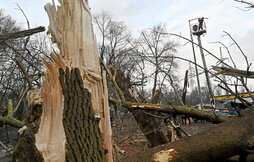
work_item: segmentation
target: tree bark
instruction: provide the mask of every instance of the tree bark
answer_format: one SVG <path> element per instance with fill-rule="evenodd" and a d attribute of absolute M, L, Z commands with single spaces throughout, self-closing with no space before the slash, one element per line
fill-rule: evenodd
<path fill-rule="evenodd" d="M 138 109 L 133 109 L 129 107 L 128 106 L 130 112 L 132 113 L 140 128 L 144 135 L 147 139 L 149 143 L 149 147 L 154 147 L 159 145 L 164 144 L 168 142 L 168 140 L 166 136 L 163 132 L 162 130 L 165 126 L 162 119 L 160 119 L 150 115 L 142 110 Z M 120 89 L 123 91 L 125 99 L 129 101 L 136 101 L 129 92 L 129 89 L 133 87 L 131 87 L 130 79 L 125 77 L 123 73 L 119 69 L 117 72 L 116 81 L 118 84 Z"/>
<path fill-rule="evenodd" d="M 254 117 L 254 106 L 245 111 L 243 117 L 237 117 L 224 123 L 218 125 L 214 128 L 208 131 L 189 137 L 183 138 L 182 140 L 167 144 L 159 146 L 155 148 L 147 150 L 143 152 L 138 153 L 130 157 L 125 158 L 123 161 L 126 162 L 132 161 L 133 162 L 165 162 L 172 161 L 176 162 L 185 161 L 191 162 L 214 161 L 221 161 L 238 154 L 245 152 L 253 152 L 254 140 Z"/>
<path fill-rule="evenodd" d="M 71 71 L 60 68 L 59 78 L 53 78 L 48 84 L 44 84 L 43 90 L 48 90 L 48 86 L 51 86 L 53 79 L 56 79 L 55 89 L 51 89 L 51 96 L 48 91 L 42 98 L 48 100 L 44 100 L 43 107 L 48 106 L 46 111 L 41 105 L 32 104 L 33 106 L 30 116 L 27 122 L 28 129 L 24 132 L 16 149 L 14 156 L 15 161 L 26 161 L 26 159 L 36 159 L 36 161 L 81 161 L 105 161 L 105 151 L 102 147 L 102 138 L 99 126 L 99 119 L 94 114 L 91 101 L 91 94 L 84 88 L 82 79 L 78 68 L 72 69 Z M 50 109 L 52 105 L 47 101 L 51 99 L 53 101 L 54 109 Z M 26 146 L 28 141 L 30 145 Z M 56 75 L 59 72 L 55 71 Z M 64 103 L 60 102 L 64 100 Z M 61 111 L 58 109 L 64 109 Z M 45 145 L 49 145 L 46 148 Z"/>
<path fill-rule="evenodd" d="M 0 43 L 2 43 L 6 41 L 19 38 L 29 36 L 34 34 L 37 33 L 45 31 L 45 28 L 41 26 L 39 26 L 39 27 L 31 29 L 20 31 L 13 33 L 6 34 L 4 35 L 0 35 Z"/>
<path fill-rule="evenodd" d="M 195 117 L 201 119 L 206 120 L 213 123 L 221 123 L 226 121 L 229 120 L 229 117 L 225 115 L 217 113 L 213 111 L 208 111 L 200 110 L 196 108 L 184 106 L 172 105 L 163 105 L 144 103 L 139 103 L 123 101 L 118 100 L 111 98 L 110 97 L 110 102 L 115 103 L 113 104 L 121 105 L 132 110 L 132 109 L 137 110 L 135 109 L 151 110 L 169 113 L 172 114 L 183 115 L 187 115 L 193 117 Z"/>
<path fill-rule="evenodd" d="M 187 92 L 188 80 L 188 70 L 186 70 L 185 74 L 184 83 L 182 97 L 182 101 L 185 106 L 186 104 L 186 96 Z"/>
<path fill-rule="evenodd" d="M 52 37 L 52 41 L 58 44 L 60 54 L 51 53 L 53 63 L 45 62 L 47 70 L 40 93 L 37 94 L 31 93 L 31 105 L 41 105 L 41 113 L 37 115 L 32 121 L 28 120 L 27 128 L 24 132 L 15 151 L 14 161 L 25 161 L 29 160 L 55 162 L 72 161 L 105 161 L 109 162 L 113 161 L 112 155 L 111 132 L 107 90 L 105 77 L 105 73 L 101 71 L 99 59 L 96 44 L 92 27 L 92 20 L 90 10 L 86 0 L 68 0 L 64 1 L 59 1 L 59 6 L 48 4 L 45 7 L 49 17 L 50 23 L 48 31 Z M 41 103 L 35 102 L 37 98 L 41 98 Z M 24 154 L 25 149 L 28 153 Z M 32 147 L 25 148 L 29 145 Z"/>

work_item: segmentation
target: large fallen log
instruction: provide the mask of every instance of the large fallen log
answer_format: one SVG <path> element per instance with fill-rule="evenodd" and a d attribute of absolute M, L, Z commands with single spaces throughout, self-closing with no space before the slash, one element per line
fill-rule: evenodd
<path fill-rule="evenodd" d="M 237 117 L 224 123 L 220 124 L 208 131 L 189 137 L 183 138 L 182 140 L 152 148 L 136 154 L 130 157 L 127 157 L 122 161 L 127 162 L 166 162 L 170 161 L 179 162 L 194 162 L 223 161 L 223 160 L 238 154 L 247 155 L 249 152 L 253 152 L 254 146 L 254 107 L 251 107 L 243 113 L 245 115 L 242 117 Z"/>
<path fill-rule="evenodd" d="M 213 123 L 221 123 L 226 121 L 229 120 L 229 117 L 225 115 L 212 111 L 208 111 L 200 110 L 196 108 L 186 106 L 170 105 L 162 105 L 146 103 L 138 103 L 125 101 L 121 101 L 113 98 L 109 98 L 110 102 L 114 104 L 121 105 L 124 107 L 132 109 L 138 109 L 151 110 L 163 112 L 180 115 L 186 115 L 209 121 Z"/>

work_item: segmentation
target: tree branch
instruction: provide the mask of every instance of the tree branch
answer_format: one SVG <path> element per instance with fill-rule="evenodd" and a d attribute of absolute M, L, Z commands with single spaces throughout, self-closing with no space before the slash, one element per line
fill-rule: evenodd
<path fill-rule="evenodd" d="M 25 124 L 25 122 L 18 120 L 12 117 L 4 116 L 5 117 L 0 116 L 0 122 L 2 122 L 11 126 L 13 126 L 19 128 L 23 127 Z"/>
<path fill-rule="evenodd" d="M 21 31 L 13 33 L 6 34 L 4 35 L 0 35 L 0 43 L 2 43 L 8 40 L 11 40 L 23 37 L 32 35 L 36 33 L 45 31 L 45 27 L 39 26 L 39 27 L 31 29 Z"/>
<path fill-rule="evenodd" d="M 9 99 L 7 105 L 7 115 L 5 116 L 0 116 L 0 122 L 16 127 L 20 128 L 24 126 L 25 124 L 25 122 L 19 120 L 14 118 L 14 116 L 13 118 L 14 112 L 12 102 L 13 101 Z"/>
<path fill-rule="evenodd" d="M 203 47 L 201 47 L 202 49 L 210 55 L 212 56 L 220 62 L 227 66 L 232 68 L 233 67 L 229 65 L 213 54 L 209 51 Z M 199 44 L 198 44 L 187 38 L 177 34 L 171 33 L 161 33 L 164 34 L 176 36 L 183 39 L 189 41 L 187 42 L 191 42 L 196 45 L 200 47 Z"/>
<path fill-rule="evenodd" d="M 175 106 L 169 105 L 161 105 L 146 103 L 138 103 L 125 101 L 121 101 L 113 98 L 110 98 L 109 100 L 112 104 L 121 105 L 124 107 L 132 109 L 138 109 L 151 110 L 169 113 L 173 114 L 184 115 L 188 115 L 192 117 L 196 117 L 202 119 L 213 122 L 214 123 L 221 123 L 226 121 L 230 118 L 228 116 L 217 113 L 212 111 L 208 111 L 200 110 L 196 108 L 184 106 L 180 106 L 174 105 Z"/>
<path fill-rule="evenodd" d="M 250 65 L 248 61 L 248 58 L 247 57 L 239 45 L 228 32 L 224 31 L 223 32 L 227 34 L 234 43 L 238 48 L 243 56 L 244 56 L 247 66 L 247 69 Z"/>
<path fill-rule="evenodd" d="M 242 3 L 247 5 L 247 7 L 244 7 L 249 9 L 251 8 L 254 8 L 254 4 L 251 2 L 243 0 L 233 0 L 236 2 Z"/>
<path fill-rule="evenodd" d="M 223 67 L 213 66 L 212 69 L 218 72 L 214 74 L 213 75 L 213 76 L 221 74 L 223 74 L 235 77 L 243 77 L 250 78 L 254 78 L 254 71 L 250 71 L 240 70 L 234 69 Z"/>
<path fill-rule="evenodd" d="M 102 60 L 101 59 L 101 63 L 102 65 L 105 69 L 109 77 L 112 81 L 114 86 L 116 89 L 119 96 L 121 100 L 125 101 L 124 93 L 122 91 L 118 85 L 116 81 L 116 69 L 112 69 L 114 70 L 114 74 L 112 74 L 109 68 L 104 64 Z"/>

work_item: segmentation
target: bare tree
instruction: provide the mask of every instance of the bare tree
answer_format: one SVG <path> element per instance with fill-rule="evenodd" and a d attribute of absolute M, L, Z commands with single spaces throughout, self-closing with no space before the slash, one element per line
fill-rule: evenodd
<path fill-rule="evenodd" d="M 6 134 L 6 138 L 2 138 L 0 142 L 1 144 L 6 143 L 8 147 L 10 147 L 16 143 L 12 141 L 16 139 L 18 133 L 16 129 L 9 129 L 10 126 L 19 128 L 25 125 L 24 119 L 26 118 L 28 110 L 27 97 L 28 90 L 30 90 L 40 86 L 43 69 L 42 61 L 47 60 L 48 50 L 50 49 L 47 44 L 47 40 L 45 34 L 46 33 L 35 36 L 31 36 L 36 33 L 45 31 L 45 27 L 30 28 L 26 30 L 22 27 L 13 19 L 9 16 L 5 14 L 3 10 L 0 10 L 0 127 L 1 135 L 4 131 Z M 9 152 L 11 148 L 7 148 Z"/>
<path fill-rule="evenodd" d="M 107 36 L 110 29 L 109 29 L 111 24 L 112 18 L 107 12 L 103 11 L 101 13 L 97 14 L 95 14 L 94 18 L 93 16 L 94 22 L 100 33 L 99 37 L 101 38 L 101 42 L 98 42 L 100 51 L 100 56 L 102 60 L 104 60 L 105 50 L 106 36 Z"/>
<path fill-rule="evenodd" d="M 139 54 L 143 60 L 144 59 L 149 64 L 153 67 L 153 72 L 151 75 L 153 78 L 152 96 L 154 96 L 156 90 L 161 83 L 160 82 L 160 76 L 162 81 L 165 74 L 162 73 L 161 69 L 165 70 L 163 71 L 169 71 L 167 70 L 171 67 L 171 63 L 175 68 L 178 65 L 174 62 L 172 62 L 172 55 L 176 52 L 176 48 L 178 44 L 171 40 L 168 35 L 164 35 L 161 33 L 165 33 L 166 27 L 162 25 L 157 25 L 156 27 L 155 25 L 152 29 L 141 31 L 141 35 L 137 43 L 138 45 Z"/>
<path fill-rule="evenodd" d="M 95 15 L 94 17 L 94 21 L 96 26 L 99 31 L 99 36 L 98 34 L 99 42 L 99 47 L 101 59 L 106 62 L 107 65 L 116 65 L 120 67 L 124 66 L 128 60 L 130 62 L 129 57 L 130 53 L 133 52 L 128 42 L 131 40 L 131 35 L 128 31 L 127 27 L 123 21 L 119 21 L 112 19 L 114 18 L 107 13 L 107 12 L 103 11 L 100 13 Z M 123 69 L 125 68 L 127 67 L 123 67 Z"/>

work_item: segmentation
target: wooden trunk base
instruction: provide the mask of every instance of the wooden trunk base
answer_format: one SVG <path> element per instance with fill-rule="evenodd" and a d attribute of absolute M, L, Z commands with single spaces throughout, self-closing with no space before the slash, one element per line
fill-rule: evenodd
<path fill-rule="evenodd" d="M 103 144 L 102 135 L 99 126 L 100 119 L 95 116 L 92 108 L 91 95 L 88 90 L 84 88 L 83 80 L 82 80 L 79 69 L 77 68 L 70 70 L 68 68 L 65 70 L 61 68 L 59 70 L 59 80 L 62 88 L 62 92 L 64 97 L 64 102 L 63 117 L 62 122 L 66 139 L 66 141 L 58 141 L 61 142 L 65 142 L 64 146 L 65 154 L 65 162 L 105 162 L 105 155 L 107 151 L 103 148 Z M 36 146 L 36 141 L 35 134 L 38 133 L 39 128 L 42 124 L 40 119 L 46 116 L 42 116 L 42 105 L 36 105 L 32 107 L 31 112 L 27 121 L 27 128 L 22 135 L 14 152 L 14 156 L 13 161 L 20 162 L 25 162 L 29 161 L 32 162 L 53 161 L 59 161 L 59 157 L 54 160 L 47 156 L 45 156 L 45 153 L 50 146 L 49 144 L 43 149 L 44 155 L 40 152 Z M 51 134 L 50 138 L 53 136 L 62 136 L 62 134 Z M 45 132 L 41 132 L 40 136 L 44 136 Z M 45 143 L 51 139 L 46 139 Z M 56 119 L 55 122 L 59 122 Z M 57 118 L 53 116 L 52 118 Z"/>

